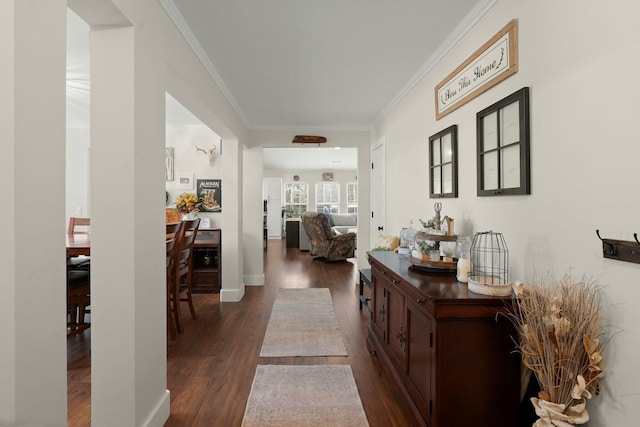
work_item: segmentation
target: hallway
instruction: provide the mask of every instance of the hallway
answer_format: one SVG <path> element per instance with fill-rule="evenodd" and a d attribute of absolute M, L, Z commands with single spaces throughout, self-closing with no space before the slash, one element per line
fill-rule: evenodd
<path fill-rule="evenodd" d="M 358 311 L 357 269 L 354 262 L 325 263 L 312 260 L 308 253 L 285 247 L 285 241 L 271 239 L 265 256 L 265 287 L 247 287 L 245 297 L 238 303 L 219 304 L 219 294 L 195 294 L 197 321 L 185 316 L 185 333 L 168 344 L 168 388 L 171 392 L 171 415 L 165 426 L 240 426 L 257 364 L 349 364 L 352 369 L 365 411 L 371 426 L 411 426 L 408 405 L 398 397 L 400 392 L 369 354 L 366 347 L 367 311 Z M 349 357 L 337 357 L 258 358 L 278 287 L 295 288 L 329 288 L 333 298 L 335 312 Z M 88 345 L 90 341 L 90 330 L 69 340 L 69 427 L 90 426 L 88 377 L 89 373 Z"/>

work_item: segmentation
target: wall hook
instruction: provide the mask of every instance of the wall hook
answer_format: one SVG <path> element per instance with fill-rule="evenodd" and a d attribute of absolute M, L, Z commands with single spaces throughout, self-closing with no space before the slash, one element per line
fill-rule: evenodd
<path fill-rule="evenodd" d="M 640 241 L 638 239 L 638 235 L 639 234 L 635 233 L 633 235 L 636 242 L 640 245 Z"/>
<path fill-rule="evenodd" d="M 605 244 L 608 248 L 608 255 L 615 256 L 619 255 L 618 254 L 618 250 L 617 245 L 604 240 L 600 235 L 599 231 L 597 228 L 596 233 L 599 239 L 602 241 L 604 250 Z"/>

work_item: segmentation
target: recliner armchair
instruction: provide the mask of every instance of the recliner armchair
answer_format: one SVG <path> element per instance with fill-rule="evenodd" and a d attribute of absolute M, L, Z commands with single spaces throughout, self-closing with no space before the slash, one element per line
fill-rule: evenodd
<path fill-rule="evenodd" d="M 328 219 L 325 214 L 319 212 L 307 211 L 302 214 L 302 223 L 309 238 L 309 246 L 310 254 L 316 259 L 321 259 L 325 261 L 336 261 L 354 257 L 355 251 L 356 233 L 347 233 L 334 236 L 329 223 Z"/>

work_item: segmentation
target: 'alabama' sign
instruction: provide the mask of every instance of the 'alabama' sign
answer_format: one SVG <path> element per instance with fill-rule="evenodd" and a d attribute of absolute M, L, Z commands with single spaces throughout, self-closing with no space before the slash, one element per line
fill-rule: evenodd
<path fill-rule="evenodd" d="M 518 68 L 517 47 L 517 20 L 515 19 L 510 22 L 464 62 L 435 87 L 436 120 L 438 120 L 508 77 L 516 73 Z"/>

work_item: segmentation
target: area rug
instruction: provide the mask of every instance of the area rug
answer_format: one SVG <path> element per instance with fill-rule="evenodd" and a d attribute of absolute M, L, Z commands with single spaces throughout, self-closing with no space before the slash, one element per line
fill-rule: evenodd
<path fill-rule="evenodd" d="M 357 389 L 350 366 L 346 365 L 258 365 L 242 423 L 243 427 L 293 426 L 326 427 L 348 426 L 352 427 L 369 426 Z"/>
<path fill-rule="evenodd" d="M 329 288 L 314 288 L 292 289 L 280 288 L 276 299 L 267 328 L 259 357 L 319 356 L 348 356 L 343 341 L 336 318 Z"/>

